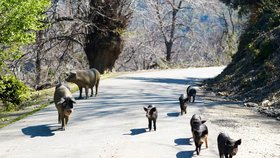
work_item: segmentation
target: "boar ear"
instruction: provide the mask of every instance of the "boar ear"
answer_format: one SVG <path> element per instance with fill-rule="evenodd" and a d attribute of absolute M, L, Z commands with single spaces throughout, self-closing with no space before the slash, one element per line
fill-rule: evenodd
<path fill-rule="evenodd" d="M 61 104 L 65 102 L 65 99 L 63 98 L 61 98 L 59 102 L 56 104 Z"/>
<path fill-rule="evenodd" d="M 201 123 L 203 124 L 208 120 L 201 120 Z"/>
<path fill-rule="evenodd" d="M 76 75 L 76 71 L 70 71 L 70 75 Z"/>
<path fill-rule="evenodd" d="M 70 100 L 74 103 L 76 103 L 76 101 L 73 96 L 72 98 L 71 96 Z"/>
<path fill-rule="evenodd" d="M 152 107 L 150 111 L 152 112 L 156 111 L 156 107 Z"/>
<path fill-rule="evenodd" d="M 236 145 L 241 145 L 241 139 L 240 139 L 236 141 L 235 144 Z"/>
<path fill-rule="evenodd" d="M 143 107 L 145 112 L 146 111 L 148 110 L 147 107 Z"/>

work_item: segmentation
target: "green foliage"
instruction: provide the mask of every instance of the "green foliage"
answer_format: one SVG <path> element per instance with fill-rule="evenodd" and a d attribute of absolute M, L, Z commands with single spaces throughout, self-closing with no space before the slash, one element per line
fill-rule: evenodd
<path fill-rule="evenodd" d="M 45 25 L 42 21 L 46 16 L 44 13 L 47 9 L 48 6 L 50 6 L 51 2 L 50 0 L 1 0 L 0 3 L 0 69 L 5 65 L 4 60 L 11 60 L 17 58 L 21 55 L 19 49 L 20 51 L 21 46 L 34 42 L 36 37 L 36 31 L 44 29 Z"/>
<path fill-rule="evenodd" d="M 30 98 L 30 88 L 23 83 L 14 76 L 10 75 L 0 76 L 0 99 L 3 103 L 7 111 L 8 110 L 14 110 L 18 109 L 20 105 Z"/>

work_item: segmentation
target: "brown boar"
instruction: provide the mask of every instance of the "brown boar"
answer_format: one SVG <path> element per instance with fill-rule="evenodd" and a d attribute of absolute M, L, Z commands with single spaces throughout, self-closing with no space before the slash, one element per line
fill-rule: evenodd
<path fill-rule="evenodd" d="M 88 88 L 92 89 L 91 90 L 91 98 L 93 95 L 93 87 L 95 86 L 96 91 L 95 93 L 95 97 L 98 93 L 98 88 L 100 79 L 100 75 L 99 71 L 93 68 L 92 69 L 86 70 L 81 70 L 71 71 L 67 78 L 65 79 L 67 82 L 71 82 L 76 84 L 79 88 L 80 93 L 79 98 L 80 100 L 82 97 L 82 89 L 85 88 L 86 98 L 87 100 L 88 96 Z"/>
<path fill-rule="evenodd" d="M 204 123 L 207 121 L 205 120 L 201 120 L 201 117 L 199 115 L 195 114 L 192 117 L 190 122 L 191 126 L 191 130 L 193 135 L 193 139 L 195 143 L 196 149 L 195 149 L 198 156 L 200 153 L 202 144 L 203 144 L 204 141 L 206 145 L 206 148 L 208 148 L 208 129 L 206 125 Z"/>
<path fill-rule="evenodd" d="M 59 84 L 58 86 L 57 84 L 54 94 L 54 99 L 55 105 L 57 109 L 58 113 L 58 123 L 61 123 L 61 126 L 62 130 L 65 130 L 66 126 L 68 123 L 69 117 L 73 111 L 73 103 L 75 103 L 75 100 L 72 95 L 68 86 L 63 84 Z"/>

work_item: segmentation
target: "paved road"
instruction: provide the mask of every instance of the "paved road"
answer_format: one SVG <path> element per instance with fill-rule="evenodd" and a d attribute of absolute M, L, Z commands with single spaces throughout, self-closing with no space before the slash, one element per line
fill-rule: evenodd
<path fill-rule="evenodd" d="M 203 79 L 215 76 L 222 71 L 222 67 L 213 67 L 211 68 L 198 68 L 137 73 L 126 75 L 111 79 L 102 80 L 100 83 L 100 92 L 97 97 L 93 97 L 87 100 L 78 100 L 66 131 L 60 131 L 57 122 L 57 112 L 53 104 L 29 117 L 26 118 L 0 130 L 0 158 L 105 158 L 186 158 L 193 157 L 210 158 L 218 157 L 216 141 L 216 137 L 220 129 L 226 130 L 225 126 L 219 125 L 219 120 L 215 121 L 211 122 L 213 107 L 209 101 L 202 100 L 203 96 L 197 98 L 197 102 L 189 105 L 188 110 L 188 114 L 183 116 L 179 116 L 179 109 L 178 98 L 180 94 L 185 92 L 186 87 L 185 84 L 197 84 Z M 204 117 L 209 117 L 207 124 L 210 131 L 209 149 L 203 147 L 200 157 L 194 151 L 195 147 L 191 138 L 191 134 L 189 124 L 190 116 L 195 113 L 204 114 Z M 159 112 L 157 131 L 147 132 L 147 122 L 144 111 L 142 107 L 152 103 L 157 107 Z M 247 147 L 246 150 L 241 150 L 240 156 L 247 157 L 253 149 Z M 275 139 L 273 148 L 278 147 L 277 143 L 280 139 L 278 134 L 278 139 Z M 266 156 L 279 157 L 277 152 Z M 275 126 L 270 126 L 267 128 L 272 128 L 279 127 L 277 122 Z M 233 129 L 234 136 L 238 137 L 243 135 L 235 134 Z M 211 106 L 211 108 L 208 113 L 207 106 Z M 78 92 L 73 95 L 78 97 Z M 277 137 L 277 130 L 275 134 Z"/>

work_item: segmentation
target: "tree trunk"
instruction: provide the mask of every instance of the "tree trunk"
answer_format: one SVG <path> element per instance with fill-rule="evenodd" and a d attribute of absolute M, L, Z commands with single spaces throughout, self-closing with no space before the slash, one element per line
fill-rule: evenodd
<path fill-rule="evenodd" d="M 97 35 L 93 33 L 87 36 L 87 42 L 84 49 L 88 59 L 90 68 L 95 68 L 99 70 L 102 75 L 106 70 L 111 71 L 112 71 L 115 62 L 120 54 L 122 50 L 122 48 L 123 42 L 121 38 L 117 36 L 112 34 L 108 34 L 107 36 Z"/>
<path fill-rule="evenodd" d="M 88 17 L 92 23 L 88 29 L 85 43 L 84 50 L 87 56 L 89 63 L 90 68 L 95 68 L 99 70 L 103 74 L 106 70 L 112 71 L 114 64 L 121 52 L 123 47 L 123 42 L 121 38 L 121 32 L 123 32 L 127 26 L 132 13 L 128 7 L 128 0 L 117 0 L 119 1 L 111 0 L 90 0 L 90 13 Z"/>
<path fill-rule="evenodd" d="M 167 62 L 171 62 L 171 56 L 172 50 L 173 42 L 165 42 L 166 48 L 166 60 Z"/>

